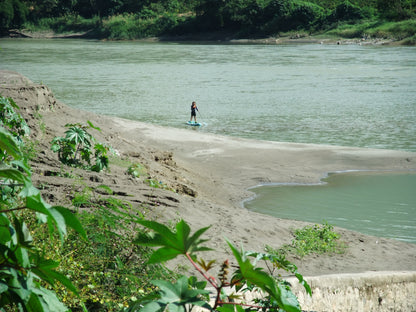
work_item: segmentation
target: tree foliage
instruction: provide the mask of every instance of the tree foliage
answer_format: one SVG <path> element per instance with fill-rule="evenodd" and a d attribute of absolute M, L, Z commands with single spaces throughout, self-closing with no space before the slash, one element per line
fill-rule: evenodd
<path fill-rule="evenodd" d="M 62 206 L 51 206 L 43 200 L 38 189 L 32 185 L 31 172 L 25 155 L 22 151 L 24 143 L 21 137 L 27 133 L 27 126 L 23 119 L 13 109 L 18 107 L 12 100 L 0 97 L 1 114 L 0 127 L 0 188 L 1 192 L 0 205 L 0 308 L 16 309 L 20 311 L 66 311 L 67 309 L 58 299 L 54 293 L 43 286 L 44 282 L 54 285 L 57 281 L 76 294 L 76 289 L 67 277 L 55 270 L 59 263 L 51 259 L 45 258 L 42 252 L 33 245 L 33 238 L 25 220 L 26 214 L 35 213 L 39 222 L 46 223 L 50 234 L 57 232 L 63 242 L 69 226 L 85 237 L 85 233 L 81 225 L 72 212 Z"/>
<path fill-rule="evenodd" d="M 66 28 L 51 25 L 60 17 L 59 23 L 68 23 L 68 15 L 73 17 L 68 30 L 79 31 L 79 21 L 85 18 L 94 20 L 98 19 L 100 23 L 88 23 L 90 34 L 97 37 L 124 39 L 131 39 L 169 34 L 179 35 L 196 32 L 219 31 L 227 31 L 243 35 L 274 35 L 280 32 L 304 30 L 309 31 L 326 29 L 336 23 L 345 21 L 356 22 L 366 18 L 378 18 L 392 20 L 402 20 L 416 17 L 416 0 L 257 0 L 230 0 L 226 1 L 208 0 L 145 0 L 141 1 L 123 0 L 38 0 L 32 1 L 20 0 L 0 0 L 0 19 L 3 30 L 21 26 L 27 21 L 34 23 L 46 18 L 55 18 L 48 21 L 49 27 L 56 29 Z M 115 17 L 126 16 L 133 16 L 132 23 L 122 19 L 117 23 L 111 22 Z"/>

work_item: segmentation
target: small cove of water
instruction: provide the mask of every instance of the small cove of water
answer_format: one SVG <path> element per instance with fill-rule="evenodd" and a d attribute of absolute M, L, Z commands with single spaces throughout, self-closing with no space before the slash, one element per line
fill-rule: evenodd
<path fill-rule="evenodd" d="M 332 174 L 322 180 L 322 184 L 310 185 L 286 185 L 264 186 L 252 189 L 256 193 L 256 198 L 245 203 L 245 207 L 250 210 L 274 216 L 279 218 L 321 223 L 325 220 L 331 224 L 370 235 L 385 237 L 409 242 L 416 243 L 416 173 L 390 173 L 356 172 L 354 173 L 342 173 Z"/>

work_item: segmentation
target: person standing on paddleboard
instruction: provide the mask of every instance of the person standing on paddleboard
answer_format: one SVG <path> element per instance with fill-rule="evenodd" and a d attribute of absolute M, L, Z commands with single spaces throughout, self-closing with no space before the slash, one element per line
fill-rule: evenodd
<path fill-rule="evenodd" d="M 192 122 L 192 118 L 194 118 L 195 123 L 197 123 L 196 116 L 196 112 L 198 109 L 196 105 L 196 103 L 197 102 L 193 101 L 191 107 L 191 117 L 190 122 Z"/>

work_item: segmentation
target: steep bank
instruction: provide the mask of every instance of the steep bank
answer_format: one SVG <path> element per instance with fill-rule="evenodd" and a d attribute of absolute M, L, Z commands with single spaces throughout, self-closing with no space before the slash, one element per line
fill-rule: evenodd
<path fill-rule="evenodd" d="M 218 251 L 206 254 L 207 259 L 229 257 L 229 252 L 224 247 L 224 236 L 238 244 L 243 243 L 246 249 L 260 251 L 266 244 L 276 248 L 292 240 L 291 229 L 303 226 L 304 222 L 278 219 L 250 212 L 240 207 L 241 200 L 252 194 L 246 188 L 264 182 L 316 182 L 327 172 L 341 170 L 365 169 L 378 170 L 416 170 L 416 154 L 404 152 L 315 145 L 280 143 L 239 139 L 168 128 L 94 114 L 73 109 L 57 101 L 48 87 L 35 84 L 17 73 L 0 70 L 0 94 L 15 99 L 32 130 L 31 138 L 38 143 L 37 148 L 40 152 L 37 159 L 32 162 L 33 178 L 36 184 L 43 185 L 43 193 L 49 202 L 69 205 L 73 187 L 109 185 L 122 199 L 130 201 L 134 207 L 147 206 L 149 216 L 164 221 L 182 218 L 189 222 L 194 230 L 203 226 L 212 225 L 207 234 L 211 239 L 210 245 Z M 354 273 L 370 271 L 391 271 L 416 270 L 416 245 L 380 238 L 372 237 L 337 228 L 348 247 L 346 254 L 329 256 L 313 256 L 293 260 L 304 276 L 341 273 Z M 58 162 L 56 154 L 51 152 L 49 143 L 54 136 L 63 136 L 65 124 L 79 122 L 85 124 L 88 119 L 103 130 L 94 134 L 99 141 L 109 143 L 126 161 L 143 163 L 148 169 L 148 176 L 157 181 L 161 181 L 176 192 L 149 187 L 142 179 L 135 179 L 126 174 L 126 168 L 115 164 L 110 164 L 111 172 L 98 173 L 88 172 L 63 166 Z M 77 174 L 83 185 L 77 185 L 75 179 L 56 176 L 61 171 Z"/>

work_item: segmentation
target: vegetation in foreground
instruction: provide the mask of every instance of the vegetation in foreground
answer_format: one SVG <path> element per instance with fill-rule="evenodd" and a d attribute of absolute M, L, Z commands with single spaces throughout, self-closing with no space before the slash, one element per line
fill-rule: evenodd
<path fill-rule="evenodd" d="M 290 32 L 313 34 L 326 33 L 339 36 L 362 38 L 372 37 L 402 40 L 409 44 L 415 41 L 416 0 L 308 0 L 237 0 L 223 1 L 201 0 L 166 1 L 160 0 L 133 1 L 121 0 L 116 2 L 112 1 L 88 2 L 80 0 L 70 1 L 51 1 L 3 0 L 0 4 L 0 33 L 15 28 L 19 29 L 23 28 L 34 31 L 45 30 L 52 30 L 58 33 L 86 32 L 85 36 L 92 38 L 123 39 L 137 39 L 151 37 L 199 35 L 201 39 L 209 33 L 217 33 L 234 37 L 253 37 L 278 36 Z"/>
<path fill-rule="evenodd" d="M 24 120 L 16 111 L 18 107 L 12 100 L 0 97 L 0 190 L 0 310 L 9 311 L 88 311 L 163 311 L 167 308 L 171 311 L 184 311 L 196 305 L 221 312 L 262 310 L 277 311 L 301 311 L 297 299 L 286 282 L 279 277 L 278 270 L 284 270 L 296 276 L 310 295 L 310 288 L 294 264 L 287 260 L 285 254 L 295 248 L 302 255 L 312 252 L 334 251 L 335 242 L 339 237 L 327 223 L 321 227 L 317 225 L 295 231 L 295 238 L 291 246 L 284 252 L 267 247 L 265 252 L 247 252 L 227 242 L 238 265 L 237 269 L 231 272 L 229 259 L 221 262 L 218 276 L 214 278 L 208 271 L 214 267 L 215 260 L 207 260 L 197 257 L 196 253 L 208 250 L 201 236 L 209 227 L 197 230 L 192 236 L 189 226 L 181 219 L 173 229 L 157 222 L 145 220 L 141 212 L 133 208 L 129 202 L 118 199 L 109 187 L 102 185 L 94 189 L 86 187 L 72 194 L 72 210 L 59 206 L 51 206 L 45 202 L 31 180 L 29 154 L 25 148 L 26 136 L 29 130 Z M 180 276 L 166 269 L 162 263 L 178 256 L 184 256 L 205 281 L 200 281 L 194 276 Z M 267 295 L 251 303 L 243 302 L 238 295 L 225 290 L 233 286 L 238 291 L 264 291 Z M 143 167 L 137 163 L 128 167 L 129 175 L 138 176 L 144 173 Z M 212 305 L 206 286 L 214 287 L 216 295 Z M 266 262 L 267 271 L 256 266 L 259 261 Z M 150 247 L 161 247 L 155 251 Z"/>

